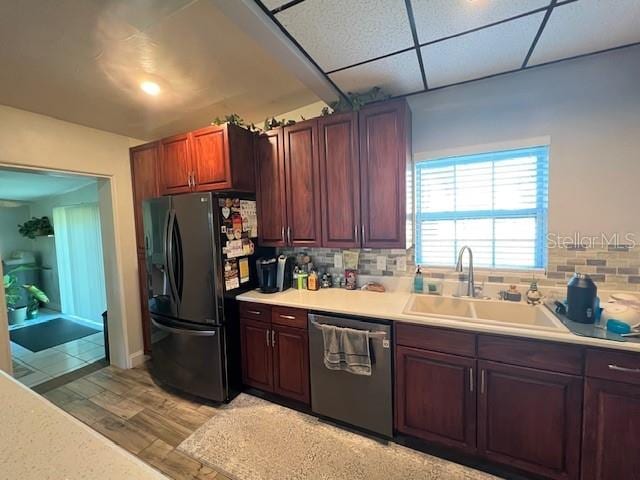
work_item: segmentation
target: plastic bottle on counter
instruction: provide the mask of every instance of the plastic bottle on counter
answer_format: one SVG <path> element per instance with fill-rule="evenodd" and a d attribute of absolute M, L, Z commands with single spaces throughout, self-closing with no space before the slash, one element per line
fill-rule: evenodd
<path fill-rule="evenodd" d="M 316 271 L 314 270 L 309 274 L 308 281 L 308 289 L 312 291 L 316 291 L 320 289 L 319 281 L 319 277 Z"/>
<path fill-rule="evenodd" d="M 296 289 L 300 288 L 298 286 L 298 282 L 299 270 L 298 266 L 295 266 L 294 269 L 292 277 L 292 288 Z"/>
<path fill-rule="evenodd" d="M 298 273 L 298 278 L 297 276 L 298 282 L 298 286 L 297 288 L 301 290 L 305 290 L 309 287 L 307 286 L 308 282 L 308 276 L 309 276 L 305 271 L 304 273 L 303 271 Z"/>
<path fill-rule="evenodd" d="M 423 293 L 424 289 L 424 281 L 420 265 L 417 265 L 415 274 L 414 279 L 414 293 Z"/>

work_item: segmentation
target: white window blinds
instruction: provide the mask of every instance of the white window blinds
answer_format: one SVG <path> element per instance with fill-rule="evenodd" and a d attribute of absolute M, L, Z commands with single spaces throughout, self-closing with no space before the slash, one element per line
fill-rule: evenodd
<path fill-rule="evenodd" d="M 443 266 L 454 266 L 459 248 L 467 244 L 473 251 L 475 265 L 493 268 L 543 268 L 546 263 L 546 245 L 548 178 L 548 146 L 538 147 L 416 162 L 416 264 Z"/>

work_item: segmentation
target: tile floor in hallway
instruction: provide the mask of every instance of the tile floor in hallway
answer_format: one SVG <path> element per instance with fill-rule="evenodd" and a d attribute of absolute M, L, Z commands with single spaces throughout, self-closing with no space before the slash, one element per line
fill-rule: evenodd
<path fill-rule="evenodd" d="M 11 343 L 14 377 L 26 386 L 33 387 L 59 376 L 88 365 L 105 357 L 104 337 L 102 331 L 101 332 L 37 352 L 33 352 L 14 342 Z M 53 317 L 62 317 L 69 318 L 57 312 Z M 100 326 L 92 325 L 93 328 L 99 329 Z"/>
<path fill-rule="evenodd" d="M 175 450 L 180 443 L 216 413 L 215 408 L 195 399 L 179 396 L 156 385 L 145 368 L 123 370 L 110 366 L 44 393 L 44 397 L 122 447 L 172 478 L 178 480 L 229 480 L 226 476 Z"/>

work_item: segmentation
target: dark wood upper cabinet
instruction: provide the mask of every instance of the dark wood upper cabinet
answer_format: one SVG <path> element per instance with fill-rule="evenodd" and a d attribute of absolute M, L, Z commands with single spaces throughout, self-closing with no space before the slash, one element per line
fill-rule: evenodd
<path fill-rule="evenodd" d="M 146 244 L 142 218 L 142 204 L 144 200 L 157 197 L 159 193 L 158 188 L 158 180 L 157 175 L 160 146 L 158 142 L 155 142 L 135 147 L 130 150 L 130 155 L 132 179 L 132 185 L 134 200 L 134 215 L 136 232 L 137 248 L 139 253 L 144 253 Z"/>
<path fill-rule="evenodd" d="M 229 124 L 212 126 L 162 140 L 161 165 L 161 193 L 166 195 L 191 191 L 234 190 L 251 192 L 255 190 L 255 184 L 253 147 L 254 135 L 245 129 Z"/>
<path fill-rule="evenodd" d="M 283 134 L 282 129 L 274 129 L 259 136 L 256 146 L 256 168 L 258 231 L 260 246 L 285 246 L 286 204 L 285 177 L 283 142 Z"/>
<path fill-rule="evenodd" d="M 231 188 L 229 146 L 227 140 L 226 129 L 215 126 L 201 129 L 192 133 L 193 155 L 194 170 L 196 189 L 199 191 L 206 191 L 216 189 L 227 189 Z"/>
<path fill-rule="evenodd" d="M 319 154 L 322 220 L 322 246 L 332 248 L 358 248 L 360 244 L 360 179 L 357 113 L 343 113 L 318 118 Z"/>
<path fill-rule="evenodd" d="M 587 378 L 585 386 L 585 405 L 582 458 L 582 480 L 605 480 L 636 479 L 640 474 L 640 416 L 640 386 L 618 382 Z"/>
<path fill-rule="evenodd" d="M 476 451 L 476 387 L 474 373 L 476 360 L 469 358 L 406 347 L 398 346 L 396 350 L 396 428 L 400 432 L 443 445 L 472 453 Z"/>
<path fill-rule="evenodd" d="M 480 370 L 478 412 L 478 450 L 487 459 L 512 466 L 521 470 L 552 479 L 578 479 L 580 469 L 580 439 L 582 412 L 582 377 L 502 364 L 480 360 L 477 365 Z"/>
<path fill-rule="evenodd" d="M 192 174 L 193 170 L 192 163 L 191 140 L 190 134 L 186 133 L 167 138 L 161 140 L 160 167 L 160 190 L 162 195 L 167 195 L 187 192 L 191 190 L 192 184 Z"/>
<path fill-rule="evenodd" d="M 273 341 L 274 393 L 287 397 L 306 404 L 310 403 L 310 390 L 308 334 L 306 330 L 278 325 L 272 325 L 272 331 L 274 332 Z"/>
<path fill-rule="evenodd" d="M 270 325 L 267 323 L 242 318 L 240 319 L 242 372 L 243 384 L 270 392 L 273 392 L 273 370 Z"/>
<path fill-rule="evenodd" d="M 410 111 L 405 100 L 401 99 L 376 104 L 362 109 L 359 113 L 359 128 L 362 228 L 362 246 L 366 248 L 406 248 L 406 191 L 407 169 L 411 167 L 410 152 Z"/>
<path fill-rule="evenodd" d="M 287 215 L 286 238 L 288 246 L 321 246 L 320 175 L 318 157 L 317 132 L 317 120 L 310 120 L 283 128 L 286 181 L 285 185 L 287 204 Z"/>

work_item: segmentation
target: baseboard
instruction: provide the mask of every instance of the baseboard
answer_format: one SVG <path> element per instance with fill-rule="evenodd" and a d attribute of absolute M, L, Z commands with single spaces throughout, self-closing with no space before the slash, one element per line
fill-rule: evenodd
<path fill-rule="evenodd" d="M 143 350 L 141 350 L 129 355 L 129 362 L 130 368 L 134 368 L 144 364 L 146 360 L 146 357 Z"/>

